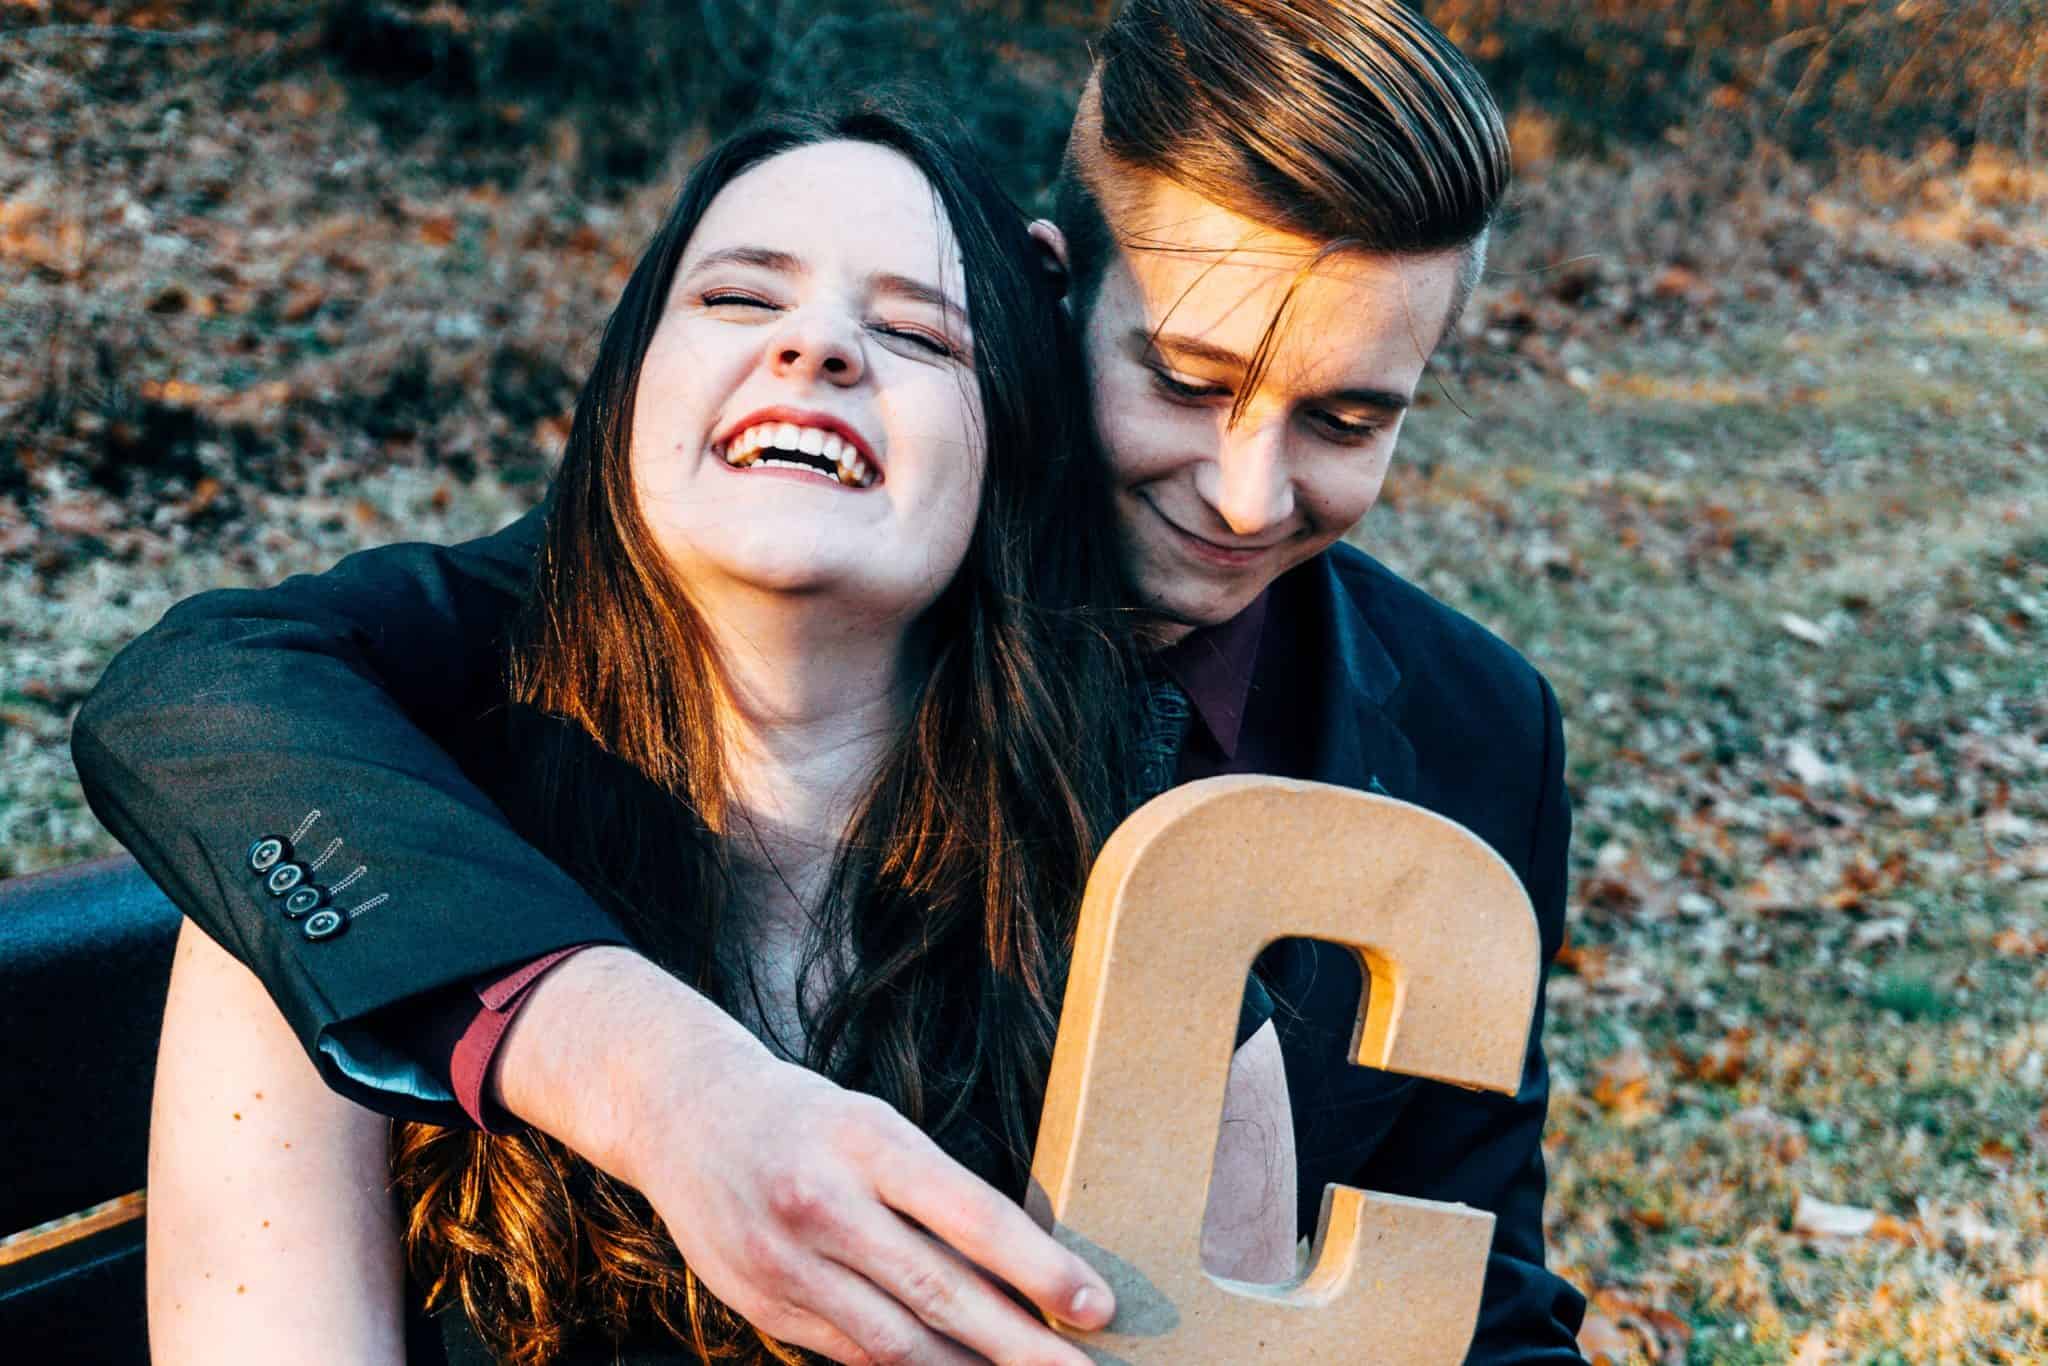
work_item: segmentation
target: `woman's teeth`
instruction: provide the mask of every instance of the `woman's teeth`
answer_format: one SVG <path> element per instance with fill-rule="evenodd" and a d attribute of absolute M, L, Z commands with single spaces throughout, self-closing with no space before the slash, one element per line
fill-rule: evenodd
<path fill-rule="evenodd" d="M 748 468 L 756 465 L 789 467 L 835 478 L 843 485 L 854 488 L 867 488 L 876 481 L 873 469 L 854 446 L 833 432 L 789 423 L 765 423 L 745 430 L 729 441 L 722 454 L 726 463 L 736 468 Z"/>

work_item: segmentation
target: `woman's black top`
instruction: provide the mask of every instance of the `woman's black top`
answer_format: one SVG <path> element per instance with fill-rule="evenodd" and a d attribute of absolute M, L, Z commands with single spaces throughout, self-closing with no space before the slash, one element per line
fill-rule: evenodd
<path fill-rule="evenodd" d="M 483 718 L 451 747 L 470 777 L 501 806 L 509 820 L 543 848 L 549 847 L 538 825 L 545 815 L 531 808 L 529 801 L 539 770 L 566 748 L 589 751 L 593 744 L 570 723 L 514 705 Z M 1187 726 L 1187 700 L 1172 683 L 1153 679 L 1144 690 L 1135 716 L 1139 772 L 1134 777 L 1133 808 L 1161 791 L 1170 780 L 1171 762 Z M 595 1329 L 571 1341 L 557 1360 L 565 1366 L 650 1366 L 698 1361 L 695 1351 L 657 1329 L 616 1344 Z M 999 1155 L 1002 1126 L 991 1095 L 984 1090 L 959 1121 L 933 1136 L 950 1155 L 978 1174 L 1001 1183 L 997 1173 L 1010 1164 Z M 433 1313 L 430 1324 L 415 1322 L 414 1343 L 436 1329 L 449 1366 L 495 1366 L 495 1359 L 458 1304 Z M 1273 998 L 1255 974 L 1248 977 L 1236 1039 L 1240 1047 L 1276 1012 Z M 636 770 L 612 760 L 621 800 L 646 800 L 650 786 Z M 415 1364 L 432 1351 L 412 1353 Z"/>

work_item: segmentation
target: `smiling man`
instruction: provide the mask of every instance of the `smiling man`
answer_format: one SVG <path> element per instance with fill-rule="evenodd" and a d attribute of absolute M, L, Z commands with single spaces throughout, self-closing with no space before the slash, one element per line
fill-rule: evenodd
<path fill-rule="evenodd" d="M 1142 241 L 1173 243 L 1113 254 L 1081 304 L 1100 433 L 1114 456 L 1119 510 L 1132 570 L 1150 609 L 1181 630 L 1216 625 L 1243 613 L 1278 577 L 1328 548 L 1363 517 L 1377 498 L 1401 426 L 1437 333 L 1445 327 L 1471 249 L 1414 257 L 1326 251 L 1319 241 L 1266 226 L 1164 177 L 1138 176 L 1104 209 Z M 1096 123 L 1093 91 L 1082 109 L 1081 137 Z M 1089 182 L 1115 161 L 1097 156 Z"/>
<path fill-rule="evenodd" d="M 1110 1312 L 1106 1287 L 1051 1239 L 990 1245 L 992 1191 L 963 1184 L 956 1223 L 925 1230 L 959 1254 L 956 1280 L 908 1285 L 870 1256 L 892 1185 L 961 1175 L 888 1112 L 768 1055 L 743 1028 L 633 952 L 580 888 L 520 841 L 430 737 L 490 689 L 503 627 L 536 541 L 534 519 L 454 550 L 394 546 L 263 593 L 216 593 L 182 605 L 120 657 L 80 716 L 73 745 L 95 809 L 183 908 L 260 976 L 333 1086 L 387 1114 L 541 1127 L 642 1188 L 673 1227 L 698 1229 L 705 1282 L 771 1332 L 839 1359 L 1073 1361 L 1072 1348 L 1020 1318 L 991 1282 L 1008 1282 L 1049 1316 L 1094 1327 Z M 1568 831 L 1561 724 L 1549 686 L 1507 646 L 1340 540 L 1374 505 L 1429 356 L 1470 294 L 1508 179 L 1506 136 L 1485 85 L 1448 40 L 1406 5 L 1380 0 L 1129 0 L 1100 42 L 1050 223 L 1038 229 L 1080 324 L 1131 574 L 1160 629 L 1146 728 L 1163 783 L 1234 772 L 1270 772 L 1388 793 L 1451 816 L 1494 846 L 1530 890 L 1548 959 L 1561 942 Z M 1571 1362 L 1583 1300 L 1543 1266 L 1541 996 L 1521 1089 L 1501 1098 L 1344 1065 L 1361 982 L 1355 958 L 1293 941 L 1264 955 L 1260 975 L 1278 998 L 1305 1230 L 1329 1181 L 1492 1210 L 1496 1230 L 1472 1361 Z M 260 836 L 320 846 L 338 837 L 388 907 L 354 931 L 312 934 L 276 909 L 243 865 Z M 913 1338 L 833 1315 L 808 1295 L 805 1269 L 822 1257 L 860 1270 L 916 1317 Z"/>

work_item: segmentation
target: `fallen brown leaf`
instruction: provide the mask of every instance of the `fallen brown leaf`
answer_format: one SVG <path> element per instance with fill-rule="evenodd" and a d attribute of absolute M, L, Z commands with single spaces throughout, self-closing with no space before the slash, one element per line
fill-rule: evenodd
<path fill-rule="evenodd" d="M 1608 1111 L 1625 1127 L 1631 1127 L 1661 1115 L 1663 1102 L 1650 1095 L 1651 1059 L 1641 1047 L 1633 1045 L 1603 1061 L 1592 1091 L 1594 1101 Z"/>
<path fill-rule="evenodd" d="M 1591 1366 L 1625 1366 L 1636 1348 L 1635 1341 L 1612 1320 L 1598 1310 L 1588 1310 L 1579 1331 L 1577 1345 Z"/>
<path fill-rule="evenodd" d="M 301 285 L 293 289 L 279 311 L 280 320 L 287 323 L 296 323 L 304 321 L 319 309 L 326 299 L 326 291 L 314 285 Z"/>
<path fill-rule="evenodd" d="M 2019 926 L 2008 926 L 1994 935 L 1991 944 L 1994 951 L 2002 956 L 2020 958 L 2032 958 L 2048 956 L 2048 932 L 2035 932 Z"/>
<path fill-rule="evenodd" d="M 1673 1313 L 1636 1300 L 1619 1290 L 1606 1288 L 1593 1293 L 1577 1344 L 1592 1366 L 1622 1366 L 1635 1361 L 1646 1361 L 1656 1366 L 1685 1366 L 1691 1335 L 1690 1325 Z"/>
<path fill-rule="evenodd" d="M 1895 1218 L 1867 1208 L 1822 1201 L 1801 1190 L 1792 1218 L 1792 1231 L 1812 1237 L 1849 1238 L 1872 1236 L 1906 1242 L 1913 1241 L 1911 1226 Z"/>

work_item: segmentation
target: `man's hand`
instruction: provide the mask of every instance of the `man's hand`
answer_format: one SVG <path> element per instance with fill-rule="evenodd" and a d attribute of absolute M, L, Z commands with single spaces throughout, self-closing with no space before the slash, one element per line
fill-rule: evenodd
<path fill-rule="evenodd" d="M 1087 1366 L 1088 1357 L 1014 1303 L 999 1286 L 1008 1284 L 1050 1317 L 1083 1328 L 1101 1327 L 1113 1314 L 1113 1298 L 1102 1279 L 1001 1194 L 958 1164 L 890 1106 L 773 1057 L 749 1032 L 699 994 L 630 950 L 597 947 L 579 952 L 539 981 L 516 1015 L 497 1054 L 495 1082 L 503 1105 L 646 1194 L 705 1287 L 762 1331 L 843 1363 L 1001 1363 L 1005 1366 Z"/>

